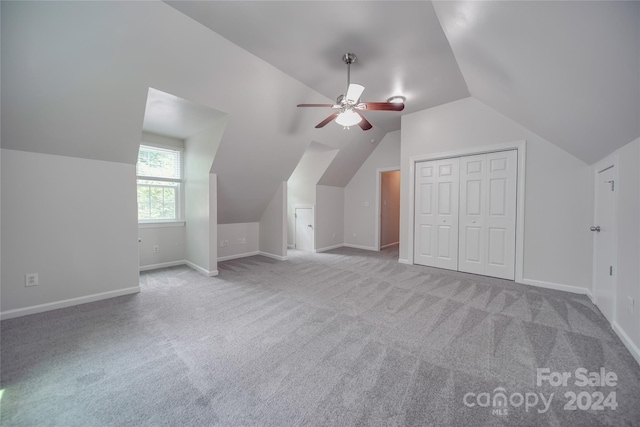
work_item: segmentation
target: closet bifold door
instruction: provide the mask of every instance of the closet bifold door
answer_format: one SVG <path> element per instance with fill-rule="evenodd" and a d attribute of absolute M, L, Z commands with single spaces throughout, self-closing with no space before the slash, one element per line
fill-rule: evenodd
<path fill-rule="evenodd" d="M 452 158 L 443 160 L 420 162 L 416 163 L 415 180 L 415 211 L 414 263 L 429 266 L 457 270 L 458 266 L 458 232 L 459 158 Z"/>
<path fill-rule="evenodd" d="M 512 280 L 515 278 L 515 241 L 516 207 L 517 151 L 513 150 L 480 155 L 461 157 L 460 162 L 459 263 L 459 271 L 484 275 Z"/>

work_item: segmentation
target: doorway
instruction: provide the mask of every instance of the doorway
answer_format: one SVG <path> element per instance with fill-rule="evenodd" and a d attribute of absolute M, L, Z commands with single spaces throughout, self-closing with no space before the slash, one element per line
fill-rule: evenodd
<path fill-rule="evenodd" d="M 295 208 L 295 248 L 304 251 L 314 251 L 314 217 L 312 208 Z"/>
<path fill-rule="evenodd" d="M 399 244 L 400 210 L 400 170 L 394 170 L 392 171 L 385 171 L 380 173 L 380 180 L 379 215 L 380 219 L 379 230 L 379 248 L 382 249 Z"/>
<path fill-rule="evenodd" d="M 616 285 L 615 281 L 616 261 L 615 241 L 616 237 L 615 204 L 616 177 L 617 171 L 614 164 L 609 164 L 596 172 L 595 197 L 595 225 L 590 228 L 594 235 L 594 297 L 595 303 L 608 320 L 613 323 L 615 313 Z"/>

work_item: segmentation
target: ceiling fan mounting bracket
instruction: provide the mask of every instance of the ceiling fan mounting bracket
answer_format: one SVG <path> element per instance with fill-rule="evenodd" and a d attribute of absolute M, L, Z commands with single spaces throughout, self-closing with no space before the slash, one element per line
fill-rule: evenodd
<path fill-rule="evenodd" d="M 355 54 L 353 53 L 345 53 L 342 58 L 343 62 L 348 65 L 354 63 L 357 58 Z"/>

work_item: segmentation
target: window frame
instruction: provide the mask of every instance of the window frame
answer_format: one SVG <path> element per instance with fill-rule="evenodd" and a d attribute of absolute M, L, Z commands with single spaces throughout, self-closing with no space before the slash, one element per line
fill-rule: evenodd
<path fill-rule="evenodd" d="M 138 160 L 136 162 L 136 204 L 139 205 L 139 201 L 137 197 L 137 190 L 141 185 L 147 187 L 157 187 L 162 188 L 167 187 L 174 188 L 176 193 L 175 202 L 175 219 L 141 219 L 138 215 L 138 224 L 140 228 L 181 226 L 185 224 L 184 217 L 185 204 L 184 191 L 184 148 L 177 146 L 154 143 L 143 141 L 139 144 L 138 157 L 140 156 L 140 148 L 145 147 L 174 151 L 178 153 L 180 168 L 180 178 L 169 178 L 144 175 L 137 175 L 137 168 Z M 140 181 L 152 181 L 159 182 L 176 183 L 176 186 L 160 186 L 140 184 Z"/>

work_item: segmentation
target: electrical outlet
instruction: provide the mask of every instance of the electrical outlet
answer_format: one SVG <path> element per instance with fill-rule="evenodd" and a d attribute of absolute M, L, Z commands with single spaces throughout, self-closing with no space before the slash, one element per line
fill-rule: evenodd
<path fill-rule="evenodd" d="M 334 231 L 332 234 L 332 238 L 335 238 L 336 237 L 336 233 Z"/>
<path fill-rule="evenodd" d="M 25 274 L 25 286 L 35 286 L 39 284 L 38 274 L 36 273 Z"/>
<path fill-rule="evenodd" d="M 238 240 L 238 244 L 246 244 L 246 238 L 239 238 Z"/>
<path fill-rule="evenodd" d="M 356 237 L 356 233 L 353 233 L 353 237 Z"/>
<path fill-rule="evenodd" d="M 155 245 L 153 248 L 153 252 L 156 253 L 160 252 L 159 251 L 159 245 Z"/>
<path fill-rule="evenodd" d="M 631 314 L 635 313 L 634 312 L 634 298 L 630 296 L 628 296 L 628 307 Z"/>

